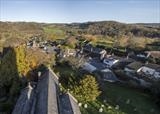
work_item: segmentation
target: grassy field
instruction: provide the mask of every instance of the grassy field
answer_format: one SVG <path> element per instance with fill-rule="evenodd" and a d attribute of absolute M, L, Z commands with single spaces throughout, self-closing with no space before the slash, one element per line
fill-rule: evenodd
<path fill-rule="evenodd" d="M 51 27 L 53 28 L 48 27 L 44 27 L 43 29 L 48 38 L 53 39 L 51 40 L 60 39 L 64 39 L 65 37 L 65 32 L 59 28 L 57 27 Z"/>
<path fill-rule="evenodd" d="M 82 114 L 96 114 L 100 113 L 98 111 L 101 105 L 103 104 L 105 105 L 104 110 L 104 112 L 99 114 L 159 114 L 160 112 L 160 111 L 156 105 L 155 105 L 151 99 L 151 96 L 148 95 L 136 90 L 126 87 L 120 86 L 115 84 L 107 83 L 107 81 L 104 85 L 104 89 L 101 96 L 97 99 L 98 100 L 92 103 L 89 103 L 89 108 L 87 109 L 81 108 Z M 119 109 L 115 109 L 116 105 L 120 106 L 119 107 Z M 107 102 L 105 103 L 103 102 L 104 98 Z M 110 107 L 111 107 L 111 109 L 107 108 Z"/>
<path fill-rule="evenodd" d="M 109 38 L 105 39 L 103 38 L 99 38 L 97 37 L 95 41 L 92 42 L 92 43 L 95 47 L 97 45 L 104 46 L 106 48 L 112 48 L 113 46 L 114 40 Z"/>

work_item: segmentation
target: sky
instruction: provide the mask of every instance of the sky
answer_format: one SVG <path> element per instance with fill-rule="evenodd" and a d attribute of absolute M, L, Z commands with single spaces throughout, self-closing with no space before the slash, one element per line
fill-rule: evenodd
<path fill-rule="evenodd" d="M 79 22 L 98 21 L 103 21 L 112 20 L 127 23 L 160 23 L 160 0 L 0 0 L 0 21 L 18 21 L 37 22 L 58 23 L 68 23 Z"/>

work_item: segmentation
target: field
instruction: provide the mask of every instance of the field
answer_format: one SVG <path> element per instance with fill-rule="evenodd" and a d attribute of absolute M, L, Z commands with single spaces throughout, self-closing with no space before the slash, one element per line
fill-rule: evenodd
<path fill-rule="evenodd" d="M 65 34 L 63 30 L 57 27 L 51 27 L 53 28 L 49 27 L 43 27 L 44 33 L 46 34 L 47 38 L 52 39 L 50 40 L 60 39 L 64 39 L 65 38 Z"/>

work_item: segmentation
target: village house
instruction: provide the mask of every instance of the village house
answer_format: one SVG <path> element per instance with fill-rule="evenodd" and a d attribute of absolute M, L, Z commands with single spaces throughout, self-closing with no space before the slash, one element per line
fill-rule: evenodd
<path fill-rule="evenodd" d="M 54 46 L 46 46 L 42 49 L 47 53 L 56 53 L 56 51 L 54 50 L 58 49 Z"/>
<path fill-rule="evenodd" d="M 120 70 L 118 69 L 124 69 L 125 67 L 126 66 L 131 63 L 135 61 L 134 60 L 129 58 L 122 58 L 122 59 L 118 61 L 118 62 L 113 65 L 112 64 L 112 69 L 116 70 L 116 69 Z"/>
<path fill-rule="evenodd" d="M 100 75 L 103 81 L 114 82 L 118 81 L 118 80 L 116 76 L 111 70 L 106 68 L 107 69 L 104 69 L 100 71 Z"/>
<path fill-rule="evenodd" d="M 136 87 L 149 88 L 151 85 L 150 81 L 145 78 L 140 75 L 139 74 L 140 70 L 141 72 L 141 67 L 145 64 L 143 64 L 139 62 L 136 61 L 131 63 L 127 65 L 126 65 L 124 69 L 126 76 L 128 76 L 129 80 L 130 80 L 130 84 Z"/>
<path fill-rule="evenodd" d="M 101 48 L 94 47 L 90 44 L 83 46 L 83 51 L 86 52 L 90 53 L 90 55 L 95 57 L 99 57 L 101 61 L 105 56 L 106 54 L 106 50 L 105 50 Z"/>
<path fill-rule="evenodd" d="M 124 70 L 125 72 L 128 77 L 130 77 L 130 78 L 135 80 L 138 81 L 139 85 L 139 86 L 143 87 L 147 87 L 147 88 L 151 86 L 153 82 L 154 81 L 158 81 L 156 80 L 160 79 L 160 66 L 155 64 L 145 64 L 138 62 L 133 62 L 129 64 L 124 68 Z"/>
<path fill-rule="evenodd" d="M 88 62 L 85 62 L 83 66 L 82 67 L 83 70 L 87 70 L 86 71 L 91 73 L 97 70 L 97 68 Z"/>
<path fill-rule="evenodd" d="M 32 41 L 28 41 L 26 45 L 28 46 L 26 47 L 32 47 L 33 46 L 33 42 Z"/>
<path fill-rule="evenodd" d="M 140 68 L 144 65 L 142 63 L 138 62 L 133 62 L 129 64 L 124 68 L 124 71 L 128 74 L 137 74 L 135 73 L 140 72 Z"/>
<path fill-rule="evenodd" d="M 65 57 L 74 56 L 75 58 L 77 51 L 74 49 L 66 49 L 62 52 L 62 56 Z"/>
<path fill-rule="evenodd" d="M 98 59 L 100 58 L 95 57 L 91 58 L 93 57 L 89 57 L 84 59 L 87 61 L 84 65 L 85 66 L 82 66 L 83 69 L 91 73 L 92 72 L 97 71 L 95 70 L 99 71 L 103 69 L 107 68 L 105 64 L 101 62 L 102 61 Z"/>
<path fill-rule="evenodd" d="M 107 65 L 107 67 L 111 68 L 112 66 L 118 62 L 119 62 L 120 58 L 115 56 L 111 56 L 107 58 L 105 58 L 103 59 L 103 63 Z"/>
<path fill-rule="evenodd" d="M 140 62 L 144 62 L 143 63 L 147 61 L 148 57 L 148 54 L 146 53 L 138 53 L 130 52 L 129 54 L 128 52 L 127 58 L 130 58 Z"/>
<path fill-rule="evenodd" d="M 147 64 L 146 64 L 140 68 L 139 74 L 143 74 L 143 75 L 148 77 L 149 78 L 154 79 L 152 78 L 159 79 L 160 79 L 160 65 L 155 64 L 151 64 L 149 63 Z"/>

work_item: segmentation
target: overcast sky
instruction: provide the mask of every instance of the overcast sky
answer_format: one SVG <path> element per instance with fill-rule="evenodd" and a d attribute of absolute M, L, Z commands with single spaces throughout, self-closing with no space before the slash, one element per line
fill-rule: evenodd
<path fill-rule="evenodd" d="M 81 22 L 94 21 L 113 20 L 128 23 L 160 23 L 160 0 L 0 0 L 0 20 L 3 21 L 32 21 L 39 22 L 58 23 L 62 23 Z"/>

